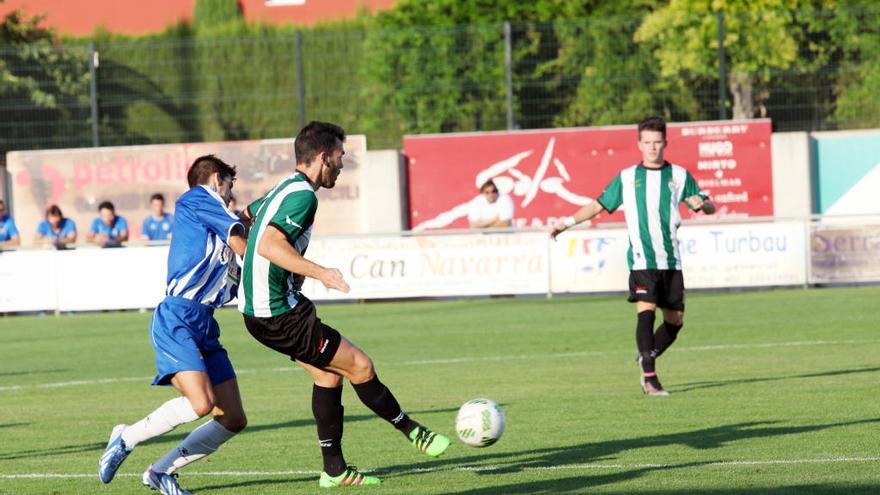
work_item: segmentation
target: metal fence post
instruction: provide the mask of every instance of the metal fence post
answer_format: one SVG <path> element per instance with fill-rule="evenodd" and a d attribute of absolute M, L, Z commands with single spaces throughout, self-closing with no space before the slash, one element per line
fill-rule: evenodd
<path fill-rule="evenodd" d="M 97 89 L 96 79 L 97 75 L 97 70 L 99 63 L 99 55 L 95 48 L 94 40 L 90 40 L 88 47 L 88 57 L 90 81 L 90 99 L 91 115 L 92 137 L 92 143 L 93 147 L 100 147 L 98 114 Z"/>
<path fill-rule="evenodd" d="M 306 124 L 305 107 L 305 87 L 303 63 L 302 50 L 302 36 L 301 31 L 295 31 L 295 38 L 296 69 L 297 85 L 297 92 L 299 108 L 299 116 L 300 128 L 304 128 Z"/>
<path fill-rule="evenodd" d="M 505 75 L 506 97 L 506 107 L 507 112 L 506 117 L 507 129 L 511 131 L 514 127 L 513 105 L 512 70 L 512 59 L 511 26 L 509 21 L 504 21 L 503 27 L 505 50 Z"/>
<path fill-rule="evenodd" d="M 717 11 L 717 18 L 719 73 L 718 94 L 719 100 L 719 116 L 720 120 L 727 120 L 726 101 L 726 66 L 724 42 L 724 14 L 722 10 Z"/>

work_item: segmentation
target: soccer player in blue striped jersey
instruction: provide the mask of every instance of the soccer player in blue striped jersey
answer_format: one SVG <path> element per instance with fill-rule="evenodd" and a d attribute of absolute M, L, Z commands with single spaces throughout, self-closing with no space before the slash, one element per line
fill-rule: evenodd
<path fill-rule="evenodd" d="M 664 160 L 666 144 L 666 123 L 661 117 L 649 117 L 640 122 L 638 128 L 638 146 L 642 154 L 642 162 L 622 170 L 608 185 L 599 198 L 554 225 L 550 235 L 554 239 L 568 228 L 594 217 L 603 211 L 613 212 L 623 206 L 629 236 L 628 263 L 630 269 L 628 301 L 636 303 L 637 319 L 636 338 L 643 391 L 650 396 L 665 396 L 669 394 L 660 384 L 656 371 L 656 360 L 675 340 L 683 324 L 684 306 L 684 287 L 677 233 L 680 223 L 679 204 L 683 202 L 694 211 L 713 214 L 715 207 L 687 170 Z M 662 308 L 664 322 L 654 331 L 656 307 Z"/>
<path fill-rule="evenodd" d="M 165 495 L 184 495 L 190 492 L 181 489 L 176 479 L 176 470 L 213 452 L 245 427 L 246 421 L 235 373 L 226 351 L 219 341 L 219 328 L 212 312 L 236 296 L 239 271 L 233 253 L 243 256 L 246 246 L 245 230 L 239 219 L 226 208 L 236 173 L 234 168 L 211 154 L 196 159 L 187 174 L 190 189 L 177 200 L 175 225 L 169 251 L 166 296 L 156 309 L 150 324 L 150 338 L 156 354 L 157 375 L 152 385 L 172 385 L 182 395 L 168 401 L 140 421 L 130 425 L 121 424 L 113 428 L 109 442 L 99 462 L 99 476 L 104 483 L 109 483 L 124 460 L 139 443 L 168 432 L 178 426 L 212 414 L 212 419 L 195 429 L 177 446 L 150 466 L 143 475 L 143 483 Z"/>
<path fill-rule="evenodd" d="M 405 413 L 391 391 L 378 378 L 371 358 L 335 329 L 321 321 L 312 302 L 299 291 L 304 277 L 316 279 L 329 289 L 349 292 L 349 286 L 338 269 L 324 267 L 305 258 L 318 205 L 316 192 L 320 187 L 333 188 L 343 166 L 345 132 L 339 127 L 330 123 L 312 122 L 301 130 L 295 141 L 296 168 L 293 174 L 281 181 L 262 198 L 248 206 L 245 216 L 253 219 L 242 270 L 239 304 L 247 329 L 262 344 L 289 357 L 308 372 L 313 379 L 312 404 L 324 466 L 319 479 L 319 487 L 379 485 L 378 477 L 365 475 L 346 463 L 342 452 L 343 416 L 342 393 L 343 377 L 348 379 L 360 400 L 377 415 L 395 427 L 415 448 L 431 457 L 443 455 L 450 443 L 449 438 L 434 432 L 413 420 Z"/>

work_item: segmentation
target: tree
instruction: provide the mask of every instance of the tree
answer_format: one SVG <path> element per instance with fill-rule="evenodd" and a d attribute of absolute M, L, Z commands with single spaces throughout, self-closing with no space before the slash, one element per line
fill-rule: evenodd
<path fill-rule="evenodd" d="M 723 14 L 725 63 L 728 73 L 727 86 L 733 97 L 733 115 L 734 119 L 751 118 L 755 115 L 756 86 L 768 84 L 774 70 L 790 68 L 798 59 L 802 32 L 796 24 L 792 8 L 796 6 L 796 0 L 672 0 L 668 5 L 647 16 L 635 34 L 635 41 L 656 46 L 655 54 L 660 66 L 661 75 L 668 78 L 681 78 L 692 81 L 704 78 L 718 78 L 720 66 L 718 56 L 718 13 Z"/>
<path fill-rule="evenodd" d="M 40 147 L 79 146 L 88 141 L 90 128 L 88 124 L 88 90 L 89 75 L 86 48 L 72 45 L 66 47 L 57 42 L 54 31 L 40 27 L 41 17 L 26 19 L 21 12 L 16 11 L 7 15 L 0 26 L 0 83 L 0 151 Z"/>

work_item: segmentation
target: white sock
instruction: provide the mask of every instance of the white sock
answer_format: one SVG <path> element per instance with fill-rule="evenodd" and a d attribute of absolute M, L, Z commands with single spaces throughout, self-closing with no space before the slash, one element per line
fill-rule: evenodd
<path fill-rule="evenodd" d="M 230 431 L 216 421 L 212 419 L 194 430 L 177 446 L 152 465 L 153 472 L 170 474 L 183 467 L 214 452 L 225 442 L 237 434 Z"/>
<path fill-rule="evenodd" d="M 182 424 L 194 421 L 199 418 L 188 399 L 182 396 L 168 401 L 140 421 L 127 427 L 122 434 L 122 438 L 128 448 L 133 448 L 141 442 L 168 432 Z"/>

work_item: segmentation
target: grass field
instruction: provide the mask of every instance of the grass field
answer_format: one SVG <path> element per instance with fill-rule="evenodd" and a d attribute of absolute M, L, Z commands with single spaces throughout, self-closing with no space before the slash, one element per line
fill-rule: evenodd
<path fill-rule="evenodd" d="M 641 395 L 634 358 L 634 308 L 620 298 L 505 299 L 318 306 L 323 320 L 339 329 L 373 356 L 381 378 L 416 419 L 451 436 L 457 406 L 471 398 L 485 396 L 499 401 L 507 414 L 507 432 L 495 446 L 476 450 L 455 441 L 446 455 L 434 461 L 417 453 L 393 429 L 362 406 L 349 385 L 345 390 L 346 419 L 345 444 L 347 460 L 384 478 L 384 485 L 361 490 L 378 493 L 530 494 L 535 493 L 646 494 L 880 494 L 880 400 L 880 319 L 876 308 L 880 287 L 689 294 L 686 324 L 676 345 L 659 361 L 658 371 L 671 397 L 651 398 Z M 150 387 L 154 359 L 147 332 L 149 313 L 104 313 L 60 317 L 0 317 L 0 494 L 115 494 L 148 493 L 140 484 L 140 472 L 192 430 L 192 424 L 137 447 L 111 485 L 103 486 L 96 476 L 97 461 L 113 424 L 136 421 L 173 395 L 170 389 Z M 320 458 L 310 407 L 311 386 L 306 374 L 247 335 L 237 311 L 218 311 L 224 342 L 236 366 L 250 426 L 216 454 L 181 471 L 181 485 L 197 494 L 271 494 L 316 493 Z"/>

